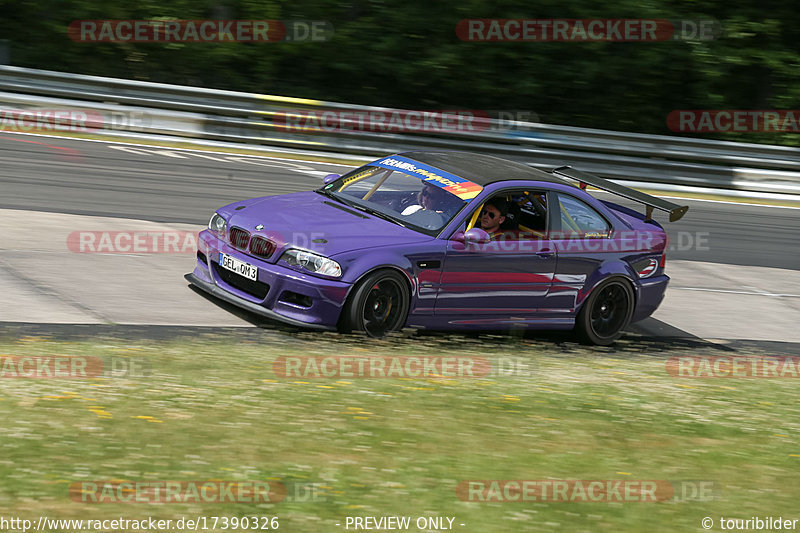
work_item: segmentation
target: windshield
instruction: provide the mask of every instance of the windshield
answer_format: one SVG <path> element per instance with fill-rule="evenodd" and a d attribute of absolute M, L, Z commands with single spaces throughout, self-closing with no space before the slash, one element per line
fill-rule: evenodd
<path fill-rule="evenodd" d="M 353 206 L 390 220 L 398 224 L 432 235 L 436 234 L 449 223 L 471 198 L 477 195 L 481 188 L 460 178 L 451 176 L 459 181 L 456 186 L 460 195 L 454 194 L 445 188 L 449 184 L 453 187 L 453 182 L 441 176 L 444 172 L 424 174 L 420 176 L 395 169 L 369 165 L 355 170 L 323 187 L 320 191 Z M 466 194 L 465 184 L 473 186 Z"/>

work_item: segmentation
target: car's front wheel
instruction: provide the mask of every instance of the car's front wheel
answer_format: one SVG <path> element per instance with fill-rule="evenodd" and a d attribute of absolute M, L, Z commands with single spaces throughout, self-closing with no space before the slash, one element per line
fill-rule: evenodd
<path fill-rule="evenodd" d="M 408 314 L 410 296 L 408 285 L 401 273 L 391 270 L 380 270 L 370 274 L 360 281 L 353 290 L 343 311 L 340 326 L 343 331 L 361 331 L 372 337 L 381 337 L 392 331 L 400 330 L 404 325 Z"/>
<path fill-rule="evenodd" d="M 623 330 L 628 324 L 633 313 L 634 296 L 633 291 L 629 283 L 622 279 L 611 279 L 596 287 L 585 302 L 578 315 L 576 322 L 576 329 L 582 341 L 592 344 L 605 346 L 614 343 L 621 335 Z"/>

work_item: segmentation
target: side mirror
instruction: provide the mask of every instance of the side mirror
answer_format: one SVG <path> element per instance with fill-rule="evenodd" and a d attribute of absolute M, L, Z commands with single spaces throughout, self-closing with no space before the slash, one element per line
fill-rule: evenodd
<path fill-rule="evenodd" d="M 452 236 L 454 241 L 462 242 L 468 246 L 471 244 L 486 244 L 487 242 L 491 242 L 492 238 L 485 231 L 480 228 L 473 228 L 466 231 L 459 231 Z"/>
<path fill-rule="evenodd" d="M 489 234 L 484 230 L 480 228 L 471 228 L 464 233 L 464 241 L 466 245 L 475 244 L 485 244 L 490 242 L 491 238 Z"/>
<path fill-rule="evenodd" d="M 338 174 L 327 174 L 323 179 L 323 184 L 327 185 L 328 184 L 342 177 Z"/>

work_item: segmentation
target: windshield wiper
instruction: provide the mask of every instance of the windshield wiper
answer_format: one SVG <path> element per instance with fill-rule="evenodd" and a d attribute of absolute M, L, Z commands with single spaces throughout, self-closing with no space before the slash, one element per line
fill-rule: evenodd
<path fill-rule="evenodd" d="M 358 208 L 358 205 L 348 201 L 344 199 L 337 195 L 335 195 L 330 191 L 322 189 L 317 189 L 314 191 L 327 197 L 335 200 L 340 203 L 349 207 L 354 207 Z"/>
<path fill-rule="evenodd" d="M 403 227 L 408 227 L 407 225 L 393 218 L 392 217 L 374 209 L 364 206 L 355 204 L 355 207 L 362 209 L 372 215 L 377 217 L 394 223 Z"/>
<path fill-rule="evenodd" d="M 408 227 L 407 225 L 400 222 L 388 215 L 369 207 L 353 202 L 349 202 L 333 194 L 329 191 L 322 189 L 317 189 L 315 191 L 350 207 L 364 211 L 374 216 L 394 223 L 403 227 Z"/>
<path fill-rule="evenodd" d="M 344 201 L 337 196 L 334 195 L 331 191 L 323 189 L 317 189 L 313 191 L 315 192 L 336 200 L 340 202 L 341 203 L 345 203 Z"/>

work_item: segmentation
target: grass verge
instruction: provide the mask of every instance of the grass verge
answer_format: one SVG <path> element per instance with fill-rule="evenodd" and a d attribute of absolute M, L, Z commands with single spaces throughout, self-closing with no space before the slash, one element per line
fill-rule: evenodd
<path fill-rule="evenodd" d="M 666 373 L 666 359 L 678 355 L 731 355 L 717 346 L 675 342 L 661 345 L 628 340 L 611 349 L 589 349 L 570 343 L 501 336 L 423 336 L 372 341 L 356 337 L 276 331 L 261 337 L 206 333 L 189 338 L 132 341 L 106 336 L 70 341 L 37 336 L 0 338 L 2 356 L 92 356 L 149 362 L 149 375 L 74 379 L 1 379 L 0 397 L 0 504 L 4 514 L 37 520 L 39 516 L 83 519 L 278 516 L 283 531 L 343 531 L 347 516 L 411 516 L 413 522 L 420 516 L 454 517 L 453 528 L 462 531 L 650 531 L 699 530 L 702 517 L 733 518 L 792 516 L 800 491 L 795 481 L 800 453 L 795 381 L 791 379 L 677 379 Z M 279 481 L 291 488 L 314 482 L 315 497 L 304 501 L 290 497 L 279 503 L 88 504 L 69 499 L 69 484 L 93 480 L 185 480 Z M 665 480 L 678 489 L 683 481 L 713 483 L 710 497 L 656 502 L 465 502 L 455 492 L 461 480 Z M 515 362 L 517 371 L 476 378 L 286 379 L 274 374 L 272 364 L 278 356 L 462 356 Z"/>

